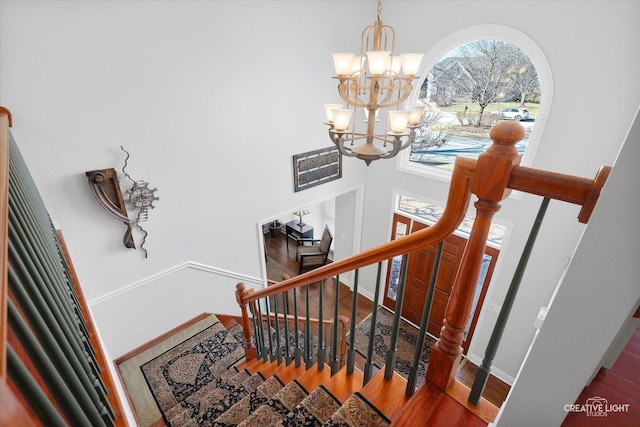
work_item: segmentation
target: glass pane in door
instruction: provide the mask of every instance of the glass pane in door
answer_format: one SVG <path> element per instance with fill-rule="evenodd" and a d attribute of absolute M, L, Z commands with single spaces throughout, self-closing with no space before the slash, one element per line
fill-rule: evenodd
<path fill-rule="evenodd" d="M 390 271 L 387 294 L 387 297 L 395 301 L 398 286 L 402 260 L 402 256 L 397 256 L 392 259 L 390 267 Z M 393 239 L 404 237 L 408 232 L 408 224 L 396 222 L 395 233 Z"/>

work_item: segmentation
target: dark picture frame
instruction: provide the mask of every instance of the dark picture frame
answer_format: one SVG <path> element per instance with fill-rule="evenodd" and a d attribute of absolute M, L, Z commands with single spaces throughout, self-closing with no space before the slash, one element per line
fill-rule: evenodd
<path fill-rule="evenodd" d="M 294 191 L 297 192 L 338 179 L 342 177 L 342 156 L 334 145 L 326 148 L 311 151 L 299 154 L 293 155 L 293 167 Z"/>

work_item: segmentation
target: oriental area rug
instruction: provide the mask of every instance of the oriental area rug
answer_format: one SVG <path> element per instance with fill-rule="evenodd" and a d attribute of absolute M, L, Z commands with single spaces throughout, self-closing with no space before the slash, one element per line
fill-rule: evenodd
<path fill-rule="evenodd" d="M 394 369 L 406 379 L 408 378 L 417 342 L 419 329 L 405 320 L 401 319 L 397 345 L 397 357 Z M 381 370 L 385 365 L 385 361 L 390 344 L 394 313 L 380 305 L 377 310 L 372 361 Z M 369 341 L 372 316 L 368 315 L 355 329 L 355 345 L 356 351 L 366 358 Z M 424 382 L 426 370 L 431 354 L 431 349 L 435 342 L 433 338 L 427 335 L 421 352 L 416 383 L 417 388 Z"/>
<path fill-rule="evenodd" d="M 266 427 L 306 425 L 310 426 L 387 427 L 391 422 L 358 391 L 341 403 L 328 389 L 321 385 L 313 390 L 307 390 L 294 379 L 287 384 L 279 379 L 277 375 L 265 377 L 259 372 L 253 374 L 237 367 L 237 362 L 243 359 L 241 330 L 237 324 L 228 330 L 212 315 L 212 323 L 192 336 L 141 363 L 138 368 L 141 373 L 165 425 L 172 427 L 208 427 L 255 426 Z"/>

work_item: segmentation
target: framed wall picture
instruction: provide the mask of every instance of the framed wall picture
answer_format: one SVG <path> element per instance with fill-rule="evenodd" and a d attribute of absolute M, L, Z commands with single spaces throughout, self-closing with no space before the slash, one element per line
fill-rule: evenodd
<path fill-rule="evenodd" d="M 341 178 L 342 174 L 342 156 L 335 146 L 325 148 L 321 149 L 299 154 L 293 156 L 294 191 L 297 192 Z"/>

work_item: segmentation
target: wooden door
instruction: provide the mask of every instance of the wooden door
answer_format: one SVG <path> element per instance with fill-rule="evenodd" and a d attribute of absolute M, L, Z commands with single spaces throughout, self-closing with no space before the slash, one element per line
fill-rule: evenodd
<path fill-rule="evenodd" d="M 416 325 L 420 324 L 437 250 L 437 245 L 430 245 L 410 253 L 408 259 L 407 275 L 402 313 L 403 317 Z M 427 327 L 428 332 L 437 337 L 440 332 L 452 286 L 467 241 L 464 237 L 453 235 L 445 239 L 431 311 Z M 463 348 L 466 353 L 480 312 L 475 307 L 481 307 L 498 257 L 499 250 L 487 246 L 471 314 L 467 327 L 466 338 L 463 344 Z M 389 262 L 384 302 L 385 307 L 395 310 L 395 291 L 399 277 L 401 258 L 399 257 Z M 394 223 L 392 239 L 397 237 L 397 230 L 409 229 L 407 224 L 412 224 L 411 233 L 429 226 L 398 214 L 394 218 Z"/>
<path fill-rule="evenodd" d="M 402 315 L 408 320 L 416 325 L 420 323 L 436 256 L 437 245 L 429 245 L 413 252 L 409 255 L 405 294 Z M 444 243 L 442 254 L 427 331 L 438 337 L 442 325 L 442 321 L 457 269 L 466 244 L 466 239 L 452 234 Z M 412 232 L 425 228 L 425 224 L 414 222 Z"/>

